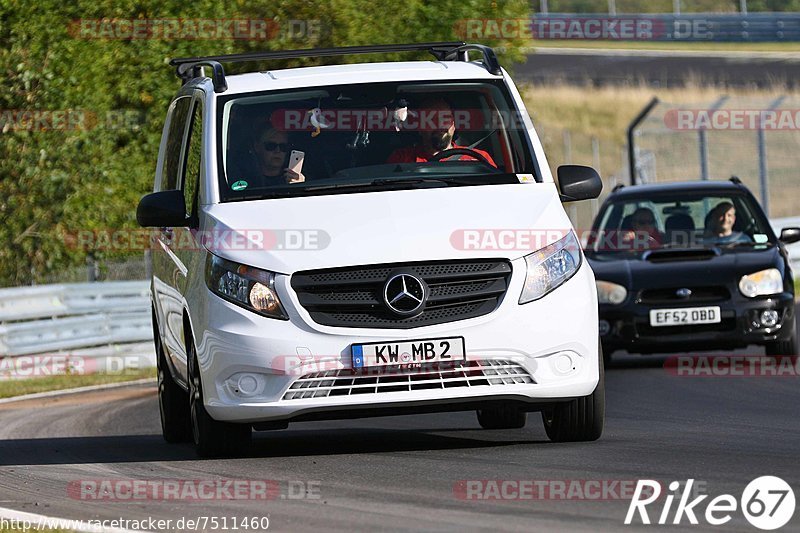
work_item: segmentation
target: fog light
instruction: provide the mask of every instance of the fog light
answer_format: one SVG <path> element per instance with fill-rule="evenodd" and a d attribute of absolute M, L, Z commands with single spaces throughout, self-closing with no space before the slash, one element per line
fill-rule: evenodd
<path fill-rule="evenodd" d="M 237 381 L 237 392 L 238 392 L 244 395 L 252 395 L 256 393 L 258 389 L 258 381 L 253 375 L 244 374 L 239 377 Z"/>
<path fill-rule="evenodd" d="M 599 323 L 599 333 L 602 337 L 606 335 L 610 332 L 611 328 L 611 327 L 609 322 L 605 320 L 600 320 Z"/>
<path fill-rule="evenodd" d="M 567 353 L 565 352 L 560 354 L 556 358 L 556 369 L 562 374 L 567 374 L 575 369 L 572 365 L 572 357 Z"/>
<path fill-rule="evenodd" d="M 761 313 L 760 318 L 761 324 L 765 327 L 769 328 L 773 327 L 777 324 L 779 319 L 779 313 L 775 310 L 766 310 Z"/>

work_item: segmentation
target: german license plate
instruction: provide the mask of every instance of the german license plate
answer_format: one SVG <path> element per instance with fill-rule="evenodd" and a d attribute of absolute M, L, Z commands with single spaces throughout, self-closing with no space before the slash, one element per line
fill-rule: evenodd
<path fill-rule="evenodd" d="M 465 360 L 465 346 L 463 337 L 428 339 L 397 342 L 382 342 L 359 344 L 355 344 L 351 346 L 353 369 L 402 365 L 414 365 L 441 362 L 460 362 Z"/>
<path fill-rule="evenodd" d="M 721 322 L 721 318 L 720 307 L 714 306 L 712 307 L 703 307 L 668 309 L 658 309 L 650 311 L 650 324 L 654 327 L 717 323 Z"/>

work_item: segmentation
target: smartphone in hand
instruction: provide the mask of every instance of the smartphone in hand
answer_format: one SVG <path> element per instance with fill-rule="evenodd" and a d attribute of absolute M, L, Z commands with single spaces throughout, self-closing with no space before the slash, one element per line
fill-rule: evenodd
<path fill-rule="evenodd" d="M 297 174 L 301 174 L 303 165 L 304 157 L 304 151 L 292 150 L 290 154 L 288 168 Z"/>

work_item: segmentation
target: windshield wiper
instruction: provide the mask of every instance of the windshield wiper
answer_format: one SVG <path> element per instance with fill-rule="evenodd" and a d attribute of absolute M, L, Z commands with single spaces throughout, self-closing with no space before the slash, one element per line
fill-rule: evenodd
<path fill-rule="evenodd" d="M 276 198 L 290 197 L 295 195 L 297 191 L 295 190 L 280 190 L 276 191 L 267 191 L 258 194 L 242 195 L 232 195 L 223 200 L 228 202 L 239 201 L 259 200 L 271 198 Z"/>
<path fill-rule="evenodd" d="M 476 180 L 468 180 L 456 178 L 379 178 L 370 182 L 374 185 L 399 184 L 407 183 L 409 184 L 438 183 L 444 183 L 450 185 L 457 185 L 474 184 Z"/>
<path fill-rule="evenodd" d="M 368 189 L 374 186 L 399 185 L 416 185 L 425 183 L 453 185 L 462 185 L 476 183 L 473 181 L 461 180 L 454 178 L 378 178 L 368 182 L 352 183 L 345 183 L 304 187 L 302 191 L 319 191 L 354 188 L 361 188 Z"/>

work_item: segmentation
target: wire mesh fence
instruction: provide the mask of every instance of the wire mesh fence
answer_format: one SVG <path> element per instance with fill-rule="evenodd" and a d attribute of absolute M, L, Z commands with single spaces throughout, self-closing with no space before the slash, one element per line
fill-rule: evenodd
<path fill-rule="evenodd" d="M 98 260 L 88 257 L 84 266 L 73 267 L 49 274 L 44 276 L 38 284 L 67 283 L 76 283 L 98 281 L 124 281 L 143 280 L 147 279 L 147 269 L 145 255 L 121 260 Z"/>
<path fill-rule="evenodd" d="M 704 179 L 726 179 L 736 175 L 758 197 L 769 217 L 780 218 L 794 216 L 798 213 L 797 201 L 800 185 L 797 173 L 800 164 L 800 97 L 723 97 L 711 101 L 690 105 L 660 102 L 634 132 L 636 159 L 637 181 L 641 183 Z"/>
<path fill-rule="evenodd" d="M 604 183 L 603 192 L 598 200 L 565 204 L 567 212 L 575 227 L 581 229 L 589 229 L 603 199 L 616 185 L 628 183 L 627 152 L 623 145 L 601 140 L 597 137 L 568 130 L 551 130 L 537 125 L 537 130 L 545 150 L 552 174 L 556 178 L 558 166 L 566 164 L 576 164 L 592 166 L 599 172 Z"/>

